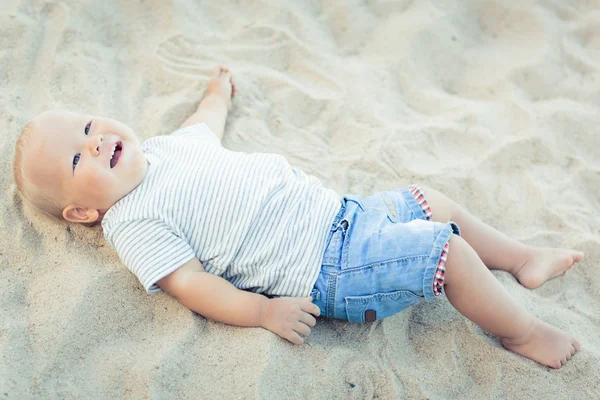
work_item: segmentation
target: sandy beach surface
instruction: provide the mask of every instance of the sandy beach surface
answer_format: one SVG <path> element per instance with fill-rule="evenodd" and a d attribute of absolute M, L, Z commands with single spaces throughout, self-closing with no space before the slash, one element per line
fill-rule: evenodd
<path fill-rule="evenodd" d="M 193 1 L 83 1 L 3 0 L 0 5 L 0 378 L 0 399 L 186 398 L 193 399 L 600 399 L 600 1 Z M 504 350 L 497 339 L 461 316 L 444 298 L 431 304 L 423 303 L 386 320 L 364 325 L 319 319 L 306 345 L 294 346 L 266 330 L 225 326 L 192 313 L 166 294 L 148 295 L 103 239 L 101 231 L 45 221 L 23 209 L 14 189 L 11 167 L 15 141 L 23 125 L 42 110 L 60 108 L 119 119 L 133 128 L 143 140 L 174 131 L 195 109 L 205 89 L 211 70 L 220 63 L 231 67 L 238 91 L 225 133 L 224 146 L 237 151 L 278 153 L 340 194 L 355 193 L 365 195 L 418 182 L 439 189 L 496 228 L 528 244 L 575 248 L 587 253 L 584 262 L 534 291 L 523 288 L 508 273 L 493 272 L 511 294 L 536 316 L 576 336 L 583 348 L 561 370 L 553 370 Z"/>

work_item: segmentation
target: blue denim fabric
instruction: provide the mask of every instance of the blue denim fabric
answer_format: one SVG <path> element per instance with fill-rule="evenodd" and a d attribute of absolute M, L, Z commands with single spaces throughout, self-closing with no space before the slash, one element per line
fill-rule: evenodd
<path fill-rule="evenodd" d="M 365 198 L 355 195 L 344 196 L 341 201 L 342 206 L 332 225 L 320 272 L 312 292 L 313 303 L 319 306 L 322 316 L 357 322 L 362 322 L 385 318 L 403 310 L 423 300 L 431 301 L 435 298 L 433 291 L 433 280 L 443 248 L 453 234 L 461 235 L 456 223 L 439 223 L 426 220 L 424 213 L 408 189 L 400 189 L 395 191 L 381 192 Z"/>

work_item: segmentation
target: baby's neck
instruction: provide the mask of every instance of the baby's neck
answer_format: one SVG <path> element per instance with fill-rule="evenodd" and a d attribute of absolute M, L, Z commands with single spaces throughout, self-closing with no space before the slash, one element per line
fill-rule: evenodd
<path fill-rule="evenodd" d="M 97 210 L 99 214 L 98 216 L 97 223 L 101 223 L 107 210 Z"/>

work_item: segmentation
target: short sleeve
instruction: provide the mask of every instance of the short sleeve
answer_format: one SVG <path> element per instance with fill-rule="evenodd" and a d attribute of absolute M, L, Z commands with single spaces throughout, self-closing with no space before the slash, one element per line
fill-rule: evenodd
<path fill-rule="evenodd" d="M 221 143 L 217 136 L 210 130 L 206 124 L 202 123 L 199 124 L 191 125 L 184 128 L 178 129 L 169 136 L 176 136 L 183 137 L 187 136 L 205 139 L 215 145 L 221 146 Z"/>
<path fill-rule="evenodd" d="M 106 236 L 107 241 L 115 250 L 125 265 L 139 280 L 148 293 L 157 293 L 161 291 L 156 282 L 173 272 L 195 257 L 195 253 L 185 239 L 180 237 L 164 222 L 156 220 L 135 220 L 121 223 Z"/>

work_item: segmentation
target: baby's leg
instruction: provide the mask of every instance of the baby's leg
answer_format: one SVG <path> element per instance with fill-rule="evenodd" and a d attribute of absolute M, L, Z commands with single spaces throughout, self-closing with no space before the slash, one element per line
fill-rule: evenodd
<path fill-rule="evenodd" d="M 563 274 L 571 267 L 582 259 L 584 254 L 578 251 L 564 249 L 542 248 L 534 248 L 523 244 L 494 229 L 477 218 L 443 194 L 433 189 L 424 187 L 423 191 L 432 211 L 432 220 L 439 222 L 447 222 L 451 220 L 457 223 L 461 230 L 461 235 L 490 269 L 497 269 L 509 272 L 524 286 L 531 289 L 538 287 L 547 280 Z"/>
<path fill-rule="evenodd" d="M 560 368 L 580 347 L 579 342 L 564 332 L 534 317 L 519 304 L 494 277 L 468 243 L 459 236 L 452 236 L 446 267 L 445 284 L 444 289 L 451 304 L 462 314 L 485 330 L 499 336 L 503 344 L 507 349 L 553 368 Z"/>

